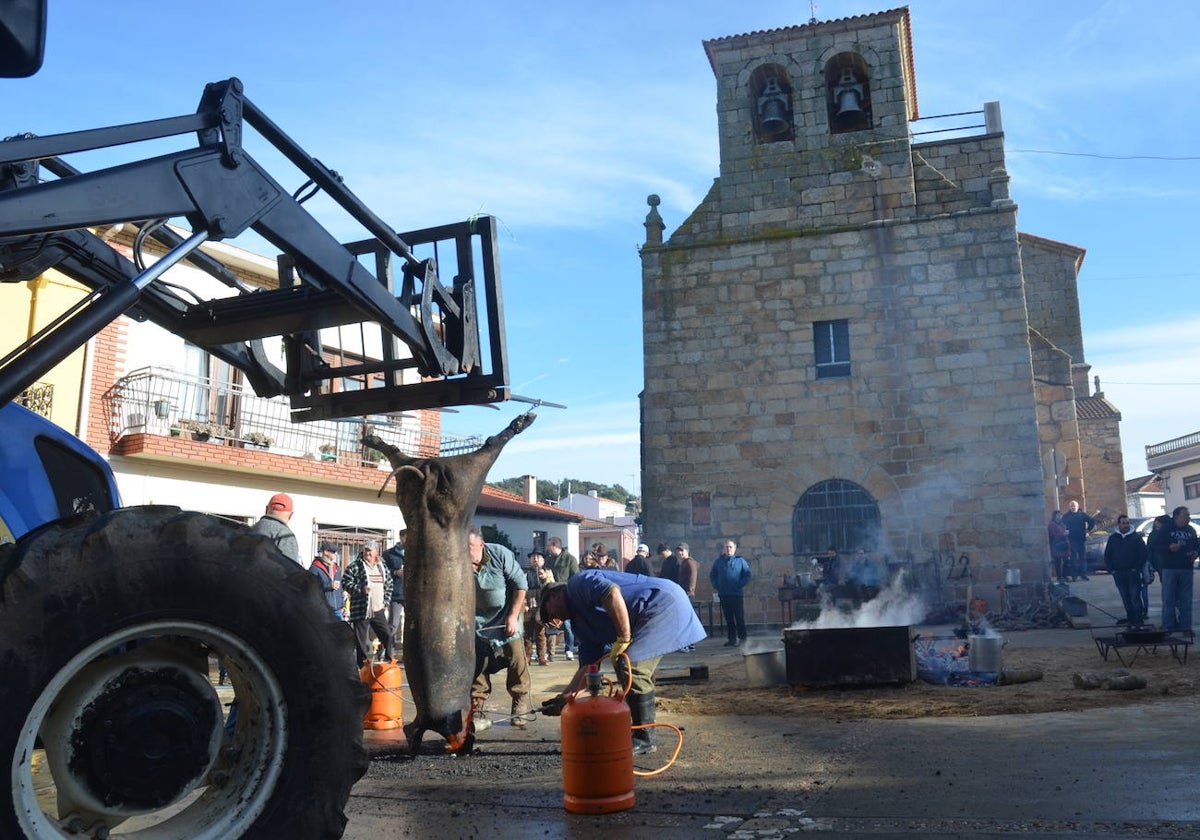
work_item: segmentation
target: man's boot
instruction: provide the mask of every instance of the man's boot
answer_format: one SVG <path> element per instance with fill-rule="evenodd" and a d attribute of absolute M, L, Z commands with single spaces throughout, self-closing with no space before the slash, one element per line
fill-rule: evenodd
<path fill-rule="evenodd" d="M 632 723 L 635 726 L 656 722 L 655 699 L 654 692 L 641 694 L 629 693 L 626 697 L 626 702 L 630 707 Z M 633 754 L 638 755 L 654 753 L 656 749 L 653 728 L 633 729 L 632 736 Z"/>
<path fill-rule="evenodd" d="M 512 726 L 519 728 L 525 728 L 527 724 L 532 718 L 532 708 L 527 694 L 517 694 L 512 696 L 512 701 L 511 712 L 512 716 L 511 721 Z"/>

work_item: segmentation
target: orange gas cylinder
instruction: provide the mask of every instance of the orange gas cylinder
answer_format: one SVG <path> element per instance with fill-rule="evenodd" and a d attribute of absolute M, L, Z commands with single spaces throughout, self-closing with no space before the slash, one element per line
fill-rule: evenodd
<path fill-rule="evenodd" d="M 588 693 L 573 697 L 563 709 L 561 719 L 564 797 L 564 807 L 569 812 L 583 814 L 603 814 L 632 808 L 635 801 L 630 709 L 621 699 L 598 695 L 600 681 L 598 673 L 588 673 Z"/>
<path fill-rule="evenodd" d="M 361 668 L 360 679 L 371 689 L 371 703 L 363 719 L 364 729 L 377 730 L 385 730 L 397 728 L 401 725 L 403 708 L 402 699 L 403 670 L 393 662 L 368 663 Z"/>

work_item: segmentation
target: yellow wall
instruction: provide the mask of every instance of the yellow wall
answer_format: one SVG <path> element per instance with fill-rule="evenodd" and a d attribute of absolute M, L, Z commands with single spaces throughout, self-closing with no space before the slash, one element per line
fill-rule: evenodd
<path fill-rule="evenodd" d="M 84 287 L 52 269 L 29 283 L 0 283 L 0 354 L 6 354 L 82 298 L 86 291 Z M 79 432 L 79 414 L 86 356 L 86 348 L 81 347 L 39 380 L 39 384 L 52 384 L 54 388 L 51 419 L 57 424 L 73 433 Z"/>

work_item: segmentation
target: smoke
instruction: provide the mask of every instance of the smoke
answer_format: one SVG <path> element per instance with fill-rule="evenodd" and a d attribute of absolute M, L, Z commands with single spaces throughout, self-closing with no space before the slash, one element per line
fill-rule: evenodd
<path fill-rule="evenodd" d="M 794 623 L 790 629 L 807 630 L 861 628 L 897 626 L 910 626 L 922 623 L 928 611 L 922 593 L 908 591 L 904 584 L 905 576 L 902 572 L 873 599 L 864 603 L 857 610 L 846 610 L 834 605 L 826 593 L 822 593 L 821 612 L 815 621 Z"/>

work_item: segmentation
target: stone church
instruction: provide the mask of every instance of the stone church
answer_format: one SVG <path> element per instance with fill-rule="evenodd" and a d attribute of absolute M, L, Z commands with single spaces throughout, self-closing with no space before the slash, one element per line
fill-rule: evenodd
<path fill-rule="evenodd" d="M 707 573 L 723 539 L 735 539 L 756 575 L 747 596 L 747 620 L 754 625 L 780 621 L 779 587 L 831 545 L 846 555 L 857 548 L 919 577 L 931 603 L 963 604 L 968 591 L 993 603 L 1018 574 L 1026 588 L 1048 580 L 1047 522 L 1051 510 L 1077 498 L 1090 513 L 1125 510 L 1117 410 L 1092 389 L 1084 354 L 1076 283 L 1084 249 L 1017 231 L 1017 204 L 1010 198 L 999 103 L 986 103 L 974 133 L 920 135 L 909 10 L 905 9 L 709 40 L 703 44 L 716 78 L 721 170 L 706 198 L 670 235 L 651 195 L 642 259 L 645 357 L 642 421 L 644 532 L 650 542 L 687 540 L 702 564 L 700 599 L 708 599 Z"/>

